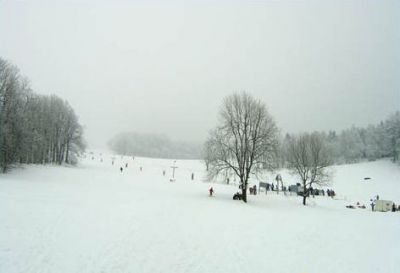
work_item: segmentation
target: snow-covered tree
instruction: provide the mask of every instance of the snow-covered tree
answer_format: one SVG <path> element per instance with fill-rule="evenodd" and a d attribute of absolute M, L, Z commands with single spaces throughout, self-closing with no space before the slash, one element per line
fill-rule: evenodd
<path fill-rule="evenodd" d="M 43 96 L 35 94 L 30 88 L 28 80 L 21 76 L 18 69 L 4 60 L 0 58 L 0 167 L 3 172 L 7 171 L 12 164 L 19 163 L 54 163 L 61 164 L 64 162 L 70 163 L 74 161 L 70 159 L 75 156 L 84 149 L 83 130 L 73 109 L 67 102 L 55 96 Z"/>
<path fill-rule="evenodd" d="M 391 150 L 393 161 L 398 161 L 399 159 L 400 147 L 400 111 L 397 111 L 397 112 L 390 116 L 386 122 L 386 131 L 390 142 L 389 143 Z"/>
<path fill-rule="evenodd" d="M 344 159 L 345 163 L 354 163 L 358 161 L 359 159 L 363 157 L 363 142 L 358 129 L 354 126 L 349 129 L 343 130 L 339 138 L 341 153 Z"/>

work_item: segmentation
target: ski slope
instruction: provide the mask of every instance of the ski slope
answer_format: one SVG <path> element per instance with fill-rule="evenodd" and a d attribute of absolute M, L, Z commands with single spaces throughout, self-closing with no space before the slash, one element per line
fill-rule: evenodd
<path fill-rule="evenodd" d="M 307 207 L 301 206 L 301 198 L 274 194 L 250 196 L 247 204 L 231 199 L 237 189 L 232 178 L 231 185 L 205 182 L 204 167 L 201 162 L 193 160 L 176 161 L 176 182 L 170 182 L 172 160 L 137 158 L 115 156 L 115 165 L 111 164 L 111 155 L 95 153 L 93 161 L 89 153 L 78 167 L 36 166 L 27 166 L 0 177 L 0 273 L 58 272 L 63 273 L 172 272 L 176 273 L 191 272 L 285 272 L 289 273 L 336 272 L 399 272 L 400 262 L 400 212 L 379 213 L 370 211 L 369 199 L 376 195 L 400 203 L 400 167 L 388 161 L 382 161 L 339 166 L 334 167 L 335 174 L 332 187 L 338 193 L 338 198 L 319 197 L 309 198 Z M 367 209 L 346 209 L 344 205 L 353 204 L 358 201 L 367 205 Z M 291 184 L 297 181 L 284 170 L 280 170 L 285 184 Z M 209 186 L 214 186 L 215 197 L 208 197 Z M 118 169 L 126 163 L 128 167 L 121 173 Z M 190 179 L 193 172 L 195 177 L 194 182 Z M 363 179 L 367 176 L 372 178 L 367 181 Z M 166 169 L 166 176 L 161 175 Z M 270 174 L 270 179 L 276 174 Z"/>

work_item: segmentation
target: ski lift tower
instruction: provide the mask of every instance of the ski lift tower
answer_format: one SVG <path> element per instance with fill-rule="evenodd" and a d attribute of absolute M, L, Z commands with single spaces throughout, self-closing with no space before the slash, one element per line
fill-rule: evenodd
<path fill-rule="evenodd" d="M 172 179 L 171 177 L 170 182 L 175 182 L 175 178 L 174 175 L 175 177 L 175 172 L 176 168 L 177 168 L 179 167 L 175 166 L 176 160 L 173 162 L 173 166 L 171 166 L 172 170 Z"/>

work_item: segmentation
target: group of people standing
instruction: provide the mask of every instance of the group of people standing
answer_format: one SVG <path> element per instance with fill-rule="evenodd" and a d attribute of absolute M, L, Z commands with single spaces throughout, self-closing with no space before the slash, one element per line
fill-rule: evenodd
<path fill-rule="evenodd" d="M 326 191 L 328 196 L 331 197 L 335 197 L 336 194 L 334 190 L 330 189 L 329 189 Z"/>

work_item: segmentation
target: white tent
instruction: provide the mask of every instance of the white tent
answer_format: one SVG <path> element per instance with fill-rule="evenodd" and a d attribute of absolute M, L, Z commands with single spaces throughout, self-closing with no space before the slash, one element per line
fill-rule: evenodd
<path fill-rule="evenodd" d="M 376 200 L 375 202 L 375 206 L 374 210 L 384 212 L 391 211 L 393 204 L 393 202 L 392 201 L 384 200 Z"/>

